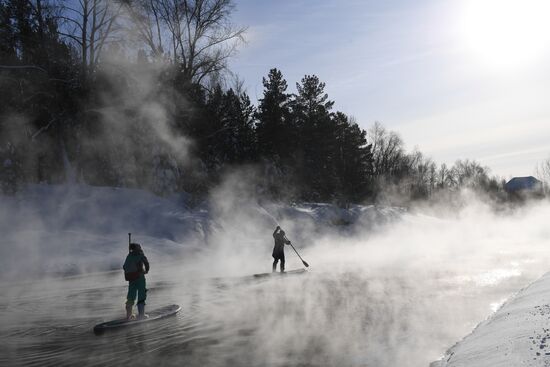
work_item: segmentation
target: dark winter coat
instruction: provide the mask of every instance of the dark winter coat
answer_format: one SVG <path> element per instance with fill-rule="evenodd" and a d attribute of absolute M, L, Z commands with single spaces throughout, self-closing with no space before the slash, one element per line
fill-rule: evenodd
<path fill-rule="evenodd" d="M 275 242 L 273 251 L 272 256 L 276 258 L 278 258 L 284 256 L 284 245 L 286 244 L 290 244 L 290 242 L 285 236 L 282 232 L 276 230 L 273 234 L 273 235 Z"/>

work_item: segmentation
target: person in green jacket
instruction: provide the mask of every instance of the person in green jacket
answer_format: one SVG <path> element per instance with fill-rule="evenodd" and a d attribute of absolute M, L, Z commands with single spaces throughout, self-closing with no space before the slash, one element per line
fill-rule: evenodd
<path fill-rule="evenodd" d="M 126 306 L 126 316 L 128 320 L 134 318 L 132 312 L 133 306 L 137 296 L 138 319 L 146 318 L 145 309 L 146 291 L 147 293 L 145 275 L 149 272 L 150 266 L 147 258 L 144 254 L 139 244 L 135 243 L 131 243 L 129 246 L 129 253 L 126 258 L 123 268 L 125 273 L 125 279 L 129 282 Z"/>

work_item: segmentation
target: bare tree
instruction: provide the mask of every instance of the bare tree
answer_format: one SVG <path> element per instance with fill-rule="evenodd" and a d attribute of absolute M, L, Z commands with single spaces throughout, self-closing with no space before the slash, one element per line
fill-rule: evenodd
<path fill-rule="evenodd" d="M 478 162 L 469 160 L 465 160 L 460 160 L 456 161 L 453 167 L 452 172 L 454 179 L 455 183 L 459 188 L 464 187 L 469 187 L 474 189 L 487 187 L 490 179 L 488 174 L 489 168 L 481 166 Z"/>
<path fill-rule="evenodd" d="M 411 177 L 413 186 L 415 187 L 417 194 L 422 194 L 428 196 L 432 193 L 435 187 L 436 177 L 436 166 L 432 159 L 423 155 L 417 148 L 412 153 L 408 155 L 408 166 L 409 174 Z"/>
<path fill-rule="evenodd" d="M 107 0 L 78 0 L 78 2 L 74 1 L 68 1 L 62 4 L 60 13 L 57 17 L 62 22 L 63 26 L 59 34 L 75 43 L 81 54 L 81 65 L 84 79 L 89 71 L 93 71 L 99 60 L 102 51 L 108 42 L 112 41 L 116 28 L 116 21 L 120 14 L 122 5 L 116 2 Z"/>
<path fill-rule="evenodd" d="M 160 1 L 156 0 L 120 0 L 120 3 L 124 5 L 124 10 L 129 19 L 127 30 L 128 30 L 131 36 L 137 37 L 138 40 L 144 43 L 147 48 L 149 48 L 151 55 L 155 58 L 161 58 L 165 56 L 165 50 L 164 46 L 168 32 L 166 31 L 164 22 L 160 17 Z"/>
<path fill-rule="evenodd" d="M 427 164 L 428 168 L 428 183 L 429 191 L 430 195 L 434 192 L 437 186 L 437 167 L 436 163 L 430 160 Z"/>
<path fill-rule="evenodd" d="M 244 41 L 244 34 L 247 28 L 237 28 L 229 21 L 234 8 L 233 0 L 125 0 L 124 2 L 128 7 L 128 11 L 135 25 L 138 35 L 150 49 L 152 54 L 158 56 L 166 52 L 170 53 L 169 57 L 174 64 L 178 65 L 184 82 L 190 82 L 201 83 L 206 77 L 220 72 L 226 68 L 228 59 L 235 54 L 239 44 Z"/>
<path fill-rule="evenodd" d="M 447 165 L 444 162 L 440 167 L 440 168 L 437 174 L 437 184 L 439 188 L 447 188 L 455 186 L 456 184 L 452 169 L 448 169 Z"/>
<path fill-rule="evenodd" d="M 404 162 L 406 160 L 402 140 L 398 134 L 392 131 L 388 132 L 379 122 L 375 122 L 374 126 L 369 129 L 368 135 L 371 141 L 374 162 L 373 163 L 373 172 L 376 177 L 387 176 L 391 176 L 396 173 L 401 169 Z"/>
<path fill-rule="evenodd" d="M 538 164 L 535 171 L 535 175 L 538 176 L 537 178 L 544 182 L 544 187 L 546 193 L 550 192 L 549 191 L 550 183 L 550 158 L 547 158 L 547 159 L 543 161 Z"/>

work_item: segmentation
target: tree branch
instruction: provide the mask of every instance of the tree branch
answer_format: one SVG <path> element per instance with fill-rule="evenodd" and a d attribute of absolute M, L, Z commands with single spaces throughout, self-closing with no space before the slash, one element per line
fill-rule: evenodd
<path fill-rule="evenodd" d="M 8 69 L 8 70 L 12 69 L 16 70 L 21 69 L 31 69 L 39 71 L 46 73 L 48 73 L 46 70 L 38 66 L 32 65 L 19 65 L 15 66 L 7 65 L 0 65 L 0 69 Z"/>

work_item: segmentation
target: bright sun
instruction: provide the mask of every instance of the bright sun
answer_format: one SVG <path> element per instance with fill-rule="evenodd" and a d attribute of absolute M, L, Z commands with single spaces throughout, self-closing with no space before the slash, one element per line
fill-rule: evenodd
<path fill-rule="evenodd" d="M 508 70 L 512 68 L 527 67 L 538 61 L 550 47 L 550 0 L 467 0 L 461 20 L 460 28 L 462 36 L 467 45 L 479 59 L 491 68 Z"/>

